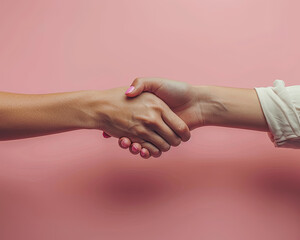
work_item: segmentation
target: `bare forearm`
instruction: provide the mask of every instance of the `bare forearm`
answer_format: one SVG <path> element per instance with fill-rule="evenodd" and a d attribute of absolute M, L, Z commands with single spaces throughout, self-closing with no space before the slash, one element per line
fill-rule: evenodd
<path fill-rule="evenodd" d="M 0 140 L 5 140 L 30 137 L 56 133 L 84 128 L 92 128 L 93 123 L 91 120 L 89 109 L 86 105 L 87 101 L 84 100 L 88 97 L 88 91 L 80 91 L 76 92 L 59 93 L 43 94 L 19 94 L 3 92 L 0 92 Z"/>
<path fill-rule="evenodd" d="M 224 87 L 214 86 L 199 86 L 201 87 L 196 87 L 201 95 L 203 96 L 199 97 L 200 104 L 203 108 L 204 113 L 205 117 L 205 125 L 218 126 L 247 129 L 261 131 L 269 131 L 269 129 L 265 118 L 257 95 L 255 89 L 237 88 Z M 201 103 L 201 98 L 205 98 L 204 99 Z"/>

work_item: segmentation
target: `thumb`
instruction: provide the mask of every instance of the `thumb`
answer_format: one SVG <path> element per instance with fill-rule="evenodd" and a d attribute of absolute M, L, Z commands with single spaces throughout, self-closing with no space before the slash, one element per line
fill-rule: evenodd
<path fill-rule="evenodd" d="M 154 78 L 136 78 L 131 85 L 127 90 L 125 94 L 129 97 L 135 97 L 139 95 L 143 92 L 148 92 L 155 93 L 156 90 L 160 87 L 161 83 L 162 82 L 158 79 Z"/>

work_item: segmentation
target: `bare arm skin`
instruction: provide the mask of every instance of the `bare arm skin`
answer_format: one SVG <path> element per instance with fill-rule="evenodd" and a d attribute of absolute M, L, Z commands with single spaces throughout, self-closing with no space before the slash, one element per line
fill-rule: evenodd
<path fill-rule="evenodd" d="M 32 137 L 80 129 L 97 129 L 105 131 L 110 135 L 119 138 L 125 136 L 150 150 L 152 156 L 159 157 L 162 151 L 168 151 L 171 146 L 176 146 L 180 144 L 181 140 L 186 141 L 189 139 L 190 135 L 187 125 L 175 114 L 170 109 L 164 102 L 152 94 L 148 93 L 144 93 L 135 99 L 126 97 L 124 93 L 127 88 L 117 88 L 103 91 L 84 91 L 44 94 L 20 94 L 0 92 L 0 140 L 7 140 Z"/>
<path fill-rule="evenodd" d="M 216 86 L 193 86 L 187 83 L 157 78 L 138 78 L 131 84 L 136 88 L 130 93 L 126 95 L 130 97 L 135 97 L 145 91 L 153 93 L 167 103 L 172 110 L 181 118 L 185 121 L 191 130 L 204 126 L 216 126 L 238 128 L 268 132 L 269 129 L 264 115 L 257 95 L 255 89 L 235 88 Z M 121 138 L 119 144 L 124 148 L 128 148 L 131 144 L 130 151 L 137 154 L 136 149 L 140 150 L 141 156 L 143 157 L 149 154 L 146 148 L 141 149 L 139 144 L 133 143 L 132 145 L 130 140 L 126 138 Z"/>
<path fill-rule="evenodd" d="M 218 126 L 254 130 L 267 132 L 269 129 L 265 118 L 257 95 L 255 89 L 237 88 L 214 86 L 203 86 L 201 87 L 193 87 L 197 89 L 199 102 L 203 110 L 202 110 L 204 117 L 204 126 Z"/>
<path fill-rule="evenodd" d="M 32 137 L 85 128 L 93 128 L 95 124 L 90 116 L 92 114 L 89 110 L 88 101 L 85 101 L 89 96 L 87 92 L 83 91 L 78 92 L 42 94 L 20 94 L 4 92 L 0 92 L 0 140 L 7 140 Z"/>

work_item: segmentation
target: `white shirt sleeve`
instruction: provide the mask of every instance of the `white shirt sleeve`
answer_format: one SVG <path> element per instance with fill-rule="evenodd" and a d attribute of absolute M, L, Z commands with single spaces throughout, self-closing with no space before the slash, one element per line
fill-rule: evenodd
<path fill-rule="evenodd" d="M 268 135 L 275 147 L 292 148 L 296 148 L 300 149 L 300 85 L 285 87 L 284 81 L 280 80 L 274 80 L 274 87 L 260 87 L 254 88 L 256 91 L 264 114 L 270 131 Z"/>

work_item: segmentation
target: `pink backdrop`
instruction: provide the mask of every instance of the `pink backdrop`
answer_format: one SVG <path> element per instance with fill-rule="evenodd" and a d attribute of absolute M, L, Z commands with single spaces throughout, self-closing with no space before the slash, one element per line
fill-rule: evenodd
<path fill-rule="evenodd" d="M 103 140 L 99 131 L 83 130 L 30 139 L 0 142 L 0 240 L 97 239 L 113 240 L 118 239 L 144 240 L 161 239 L 206 239 L 210 240 L 223 239 L 273 239 L 300 239 L 299 221 L 300 181 L 300 171 L 299 150 L 275 149 L 266 133 L 214 127 L 209 127 L 195 130 L 190 141 L 167 153 L 159 159 L 143 160 L 118 147 L 116 139 Z M 295 0 L 123 0 L 81 1 L 75 0 L 35 1 L 8 0 L 0 2 L 0 78 L 2 91 L 29 93 L 44 93 L 91 89 L 104 89 L 127 85 L 136 77 L 147 76 L 158 76 L 197 84 L 253 88 L 259 86 L 271 86 L 276 78 L 284 80 L 287 85 L 298 84 L 300 75 L 299 1 Z"/>

